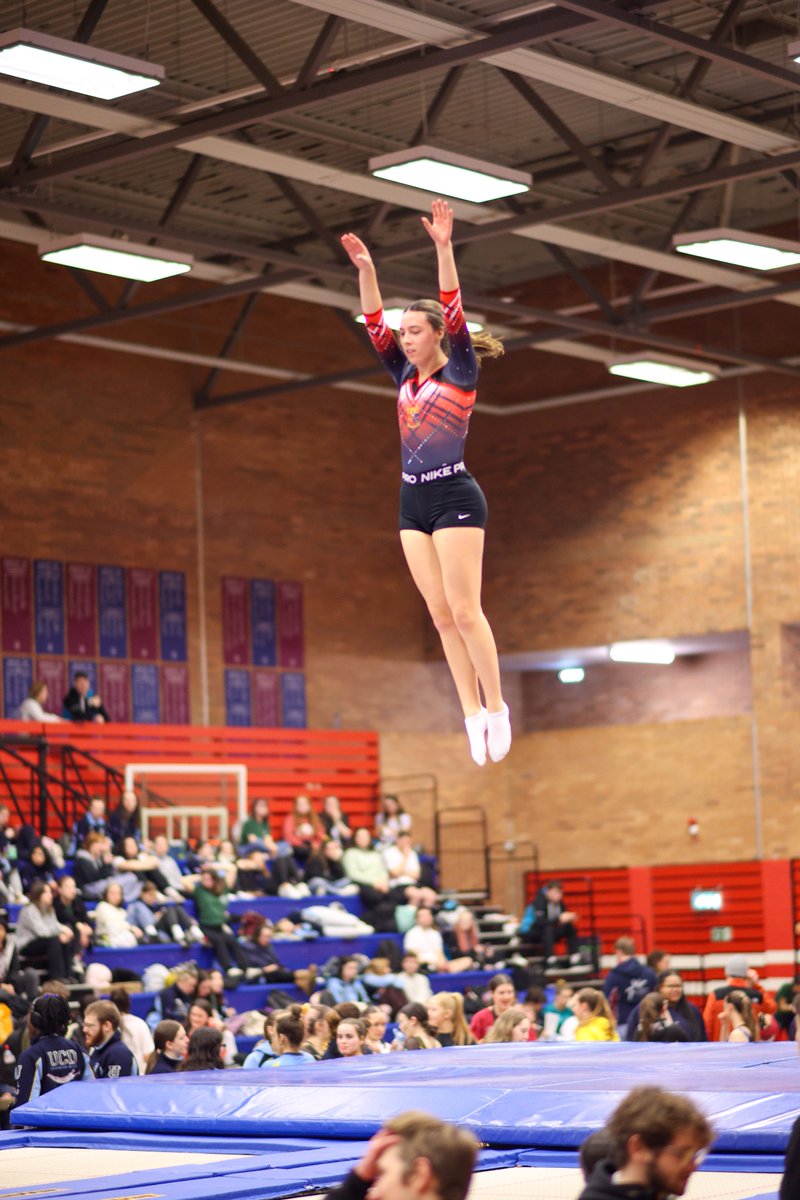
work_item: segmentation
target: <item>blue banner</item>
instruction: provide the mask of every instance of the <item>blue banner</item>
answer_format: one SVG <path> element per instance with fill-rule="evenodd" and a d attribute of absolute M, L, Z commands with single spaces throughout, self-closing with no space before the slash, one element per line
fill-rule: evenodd
<path fill-rule="evenodd" d="M 185 576 L 183 572 L 161 571 L 159 577 L 160 623 L 161 657 L 163 661 L 186 662 L 187 655 Z"/>
<path fill-rule="evenodd" d="M 91 692 L 96 694 L 99 689 L 97 663 L 90 660 L 71 660 L 68 664 L 68 689 L 72 686 L 73 680 L 76 672 L 84 672 L 89 678 Z"/>
<path fill-rule="evenodd" d="M 251 595 L 252 661 L 255 666 L 277 666 L 275 599 L 275 585 L 271 580 L 254 579 L 250 581 Z"/>
<path fill-rule="evenodd" d="M 159 683 L 159 670 L 157 664 L 131 664 L 131 675 L 132 713 L 134 723 L 157 724 L 160 720 Z"/>
<path fill-rule="evenodd" d="M 281 711 L 281 726 L 287 728 L 307 728 L 306 692 L 305 687 L 305 674 L 296 672 L 284 672 L 280 677 Z"/>
<path fill-rule="evenodd" d="M 3 658 L 3 689 L 4 705 L 3 709 L 4 717 L 14 719 L 18 718 L 18 711 L 22 702 L 27 696 L 33 682 L 33 666 L 31 657 L 19 657 L 9 656 Z"/>
<path fill-rule="evenodd" d="M 105 658 L 127 659 L 127 626 L 125 569 L 121 567 L 107 566 L 98 566 L 97 588 L 98 592 L 100 657 Z"/>
<path fill-rule="evenodd" d="M 225 672 L 225 686 L 226 726 L 251 726 L 251 699 L 250 676 L 248 671 L 236 668 L 227 668 Z"/>
<path fill-rule="evenodd" d="M 35 645 L 37 654 L 65 654 L 65 644 L 63 566 L 61 562 L 50 560 L 35 560 L 34 566 L 35 630 Z"/>

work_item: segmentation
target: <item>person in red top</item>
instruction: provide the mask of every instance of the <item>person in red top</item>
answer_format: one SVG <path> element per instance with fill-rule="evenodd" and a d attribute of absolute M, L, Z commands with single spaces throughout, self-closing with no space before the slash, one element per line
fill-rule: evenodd
<path fill-rule="evenodd" d="M 723 1029 L 722 1021 L 725 998 L 733 991 L 739 990 L 744 992 L 751 1001 L 756 1020 L 760 1021 L 761 1016 L 769 1017 L 775 1012 L 776 1006 L 773 997 L 761 987 L 756 970 L 748 967 L 746 959 L 740 955 L 735 955 L 726 963 L 724 983 L 715 989 L 708 995 L 703 1012 L 703 1019 L 707 1036 L 709 1041 L 727 1041 L 727 1031 Z"/>
<path fill-rule="evenodd" d="M 489 987 L 492 997 L 492 1001 L 490 1005 L 474 1014 L 470 1022 L 470 1030 L 477 1042 L 482 1042 L 495 1021 L 500 1015 L 513 1007 L 517 1002 L 516 992 L 512 979 L 507 974 L 501 973 L 492 977 L 489 982 Z"/>
<path fill-rule="evenodd" d="M 485 333 L 470 337 L 464 316 L 452 244 L 453 212 L 445 200 L 434 200 L 431 219 L 421 219 L 436 248 L 440 300 L 418 300 L 404 311 L 397 343 L 385 320 L 375 266 L 367 246 L 353 232 L 341 236 L 342 245 L 358 271 L 361 302 L 372 343 L 398 387 L 398 415 L 401 439 L 400 537 L 406 561 L 438 631 L 463 711 L 473 760 L 483 766 L 487 755 L 496 763 L 507 755 L 511 742 L 509 712 L 502 695 L 498 658 L 493 634 L 481 606 L 481 578 L 487 507 L 481 488 L 466 469 L 463 456 L 469 421 L 475 402 L 479 356 L 497 357 L 503 350 L 501 342 Z"/>

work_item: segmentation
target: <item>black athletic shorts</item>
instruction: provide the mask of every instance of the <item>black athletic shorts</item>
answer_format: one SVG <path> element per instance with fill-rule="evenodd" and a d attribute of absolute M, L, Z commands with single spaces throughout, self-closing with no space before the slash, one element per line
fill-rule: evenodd
<path fill-rule="evenodd" d="M 488 506 L 484 495 L 476 480 L 466 470 L 455 477 L 437 480 L 423 484 L 401 483 L 399 530 L 416 530 L 430 535 L 438 529 L 461 527 L 485 528 L 488 515 Z"/>

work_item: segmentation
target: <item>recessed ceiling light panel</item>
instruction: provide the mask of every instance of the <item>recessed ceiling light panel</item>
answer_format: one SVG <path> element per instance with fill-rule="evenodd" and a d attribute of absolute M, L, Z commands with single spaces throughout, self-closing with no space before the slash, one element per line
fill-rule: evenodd
<path fill-rule="evenodd" d="M 673 247 L 679 253 L 708 259 L 754 270 L 769 271 L 800 265 L 800 243 L 764 235 L 726 228 L 716 228 L 688 233 L 683 233 L 673 237 Z"/>
<path fill-rule="evenodd" d="M 164 66 L 23 28 L 17 28 L 0 34 L 0 73 L 47 86 L 55 87 L 100 99 L 108 100 L 156 86 L 164 79 Z"/>
<path fill-rule="evenodd" d="M 693 359 L 657 353 L 644 352 L 627 356 L 608 363 L 608 371 L 614 375 L 659 385 L 674 387 L 688 387 L 710 382 L 718 377 L 719 369 L 716 365 Z"/>
<path fill-rule="evenodd" d="M 612 644 L 609 649 L 609 656 L 614 662 L 662 665 L 669 665 L 673 663 L 675 658 L 675 652 L 670 643 L 647 640 Z"/>
<path fill-rule="evenodd" d="M 427 145 L 421 145 L 391 154 L 370 159 L 368 165 L 370 172 L 378 177 L 421 189 L 436 195 L 445 195 L 473 202 L 480 203 L 528 191 L 533 183 L 531 174 L 467 156 L 457 154 Z"/>
<path fill-rule="evenodd" d="M 384 317 L 389 328 L 395 331 L 399 330 L 403 314 L 406 312 L 408 305 L 404 305 L 400 302 L 387 301 L 383 309 Z M 481 332 L 485 327 L 483 320 L 475 315 L 465 313 L 467 328 L 471 334 Z M 359 312 L 355 314 L 356 322 L 363 325 L 367 324 L 364 315 Z"/>
<path fill-rule="evenodd" d="M 189 272 L 193 266 L 193 257 L 170 250 L 87 234 L 78 234 L 70 237 L 53 238 L 39 246 L 40 257 L 46 261 L 89 271 L 145 282 L 150 282 Z"/>

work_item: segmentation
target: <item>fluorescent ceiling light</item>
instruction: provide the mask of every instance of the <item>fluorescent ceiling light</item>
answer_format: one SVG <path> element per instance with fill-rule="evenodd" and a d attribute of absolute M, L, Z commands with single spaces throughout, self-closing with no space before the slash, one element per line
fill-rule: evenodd
<path fill-rule="evenodd" d="M 616 662 L 664 665 L 673 664 L 675 657 L 674 649 L 668 643 L 652 641 L 635 641 L 612 644 L 609 649 L 609 657 Z"/>
<path fill-rule="evenodd" d="M 666 354 L 642 352 L 613 361 L 607 365 L 611 374 L 655 384 L 676 387 L 689 387 L 713 381 L 718 377 L 719 369 L 716 365 L 689 358 L 683 358 Z"/>
<path fill-rule="evenodd" d="M 184 254 L 97 235 L 78 234 L 70 237 L 54 238 L 39 246 L 40 257 L 46 261 L 76 268 L 139 281 L 149 282 L 188 272 L 193 266 L 193 257 Z"/>
<path fill-rule="evenodd" d="M 530 173 L 522 172 L 471 157 L 452 153 L 427 145 L 421 145 L 391 154 L 370 159 L 368 165 L 370 172 L 380 178 L 415 187 L 437 195 L 443 195 L 480 203 L 528 191 L 533 183 Z"/>
<path fill-rule="evenodd" d="M 162 66 L 24 28 L 17 28 L 0 34 L 0 73 L 97 98 L 108 100 L 156 86 L 165 78 Z"/>
<path fill-rule="evenodd" d="M 585 676 L 584 668 L 580 667 L 562 668 L 558 673 L 558 677 L 561 682 L 565 684 L 574 684 L 582 682 Z"/>
<path fill-rule="evenodd" d="M 673 246 L 677 252 L 748 268 L 767 271 L 796 266 L 800 261 L 800 243 L 764 235 L 748 233 L 727 228 L 715 228 L 691 233 L 684 233 L 673 237 Z"/>
<path fill-rule="evenodd" d="M 787 55 L 796 62 L 800 64 L 800 41 L 791 42 L 787 47 Z"/>
<path fill-rule="evenodd" d="M 390 329 L 396 331 L 400 328 L 402 317 L 408 306 L 398 302 L 387 302 L 383 309 L 384 317 Z M 485 328 L 483 321 L 475 316 L 465 314 L 468 331 L 472 334 L 480 332 Z M 360 312 L 355 315 L 356 322 L 365 326 L 366 322 L 364 315 Z"/>

